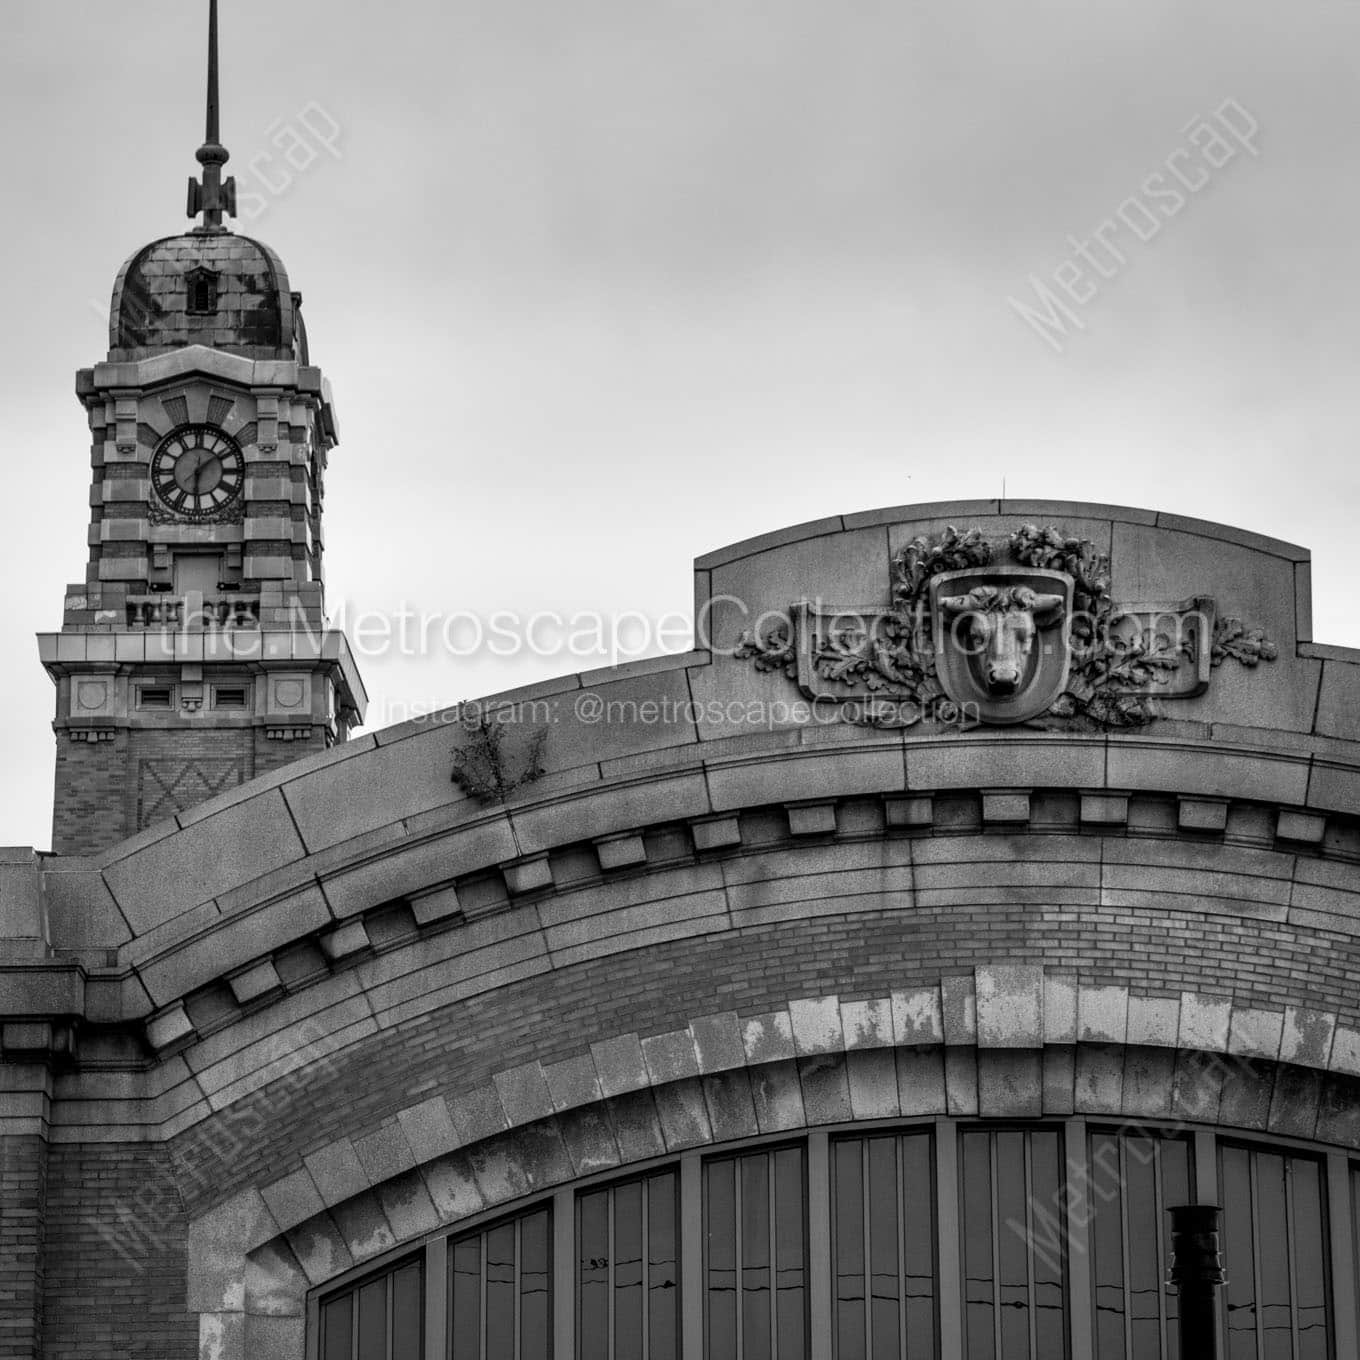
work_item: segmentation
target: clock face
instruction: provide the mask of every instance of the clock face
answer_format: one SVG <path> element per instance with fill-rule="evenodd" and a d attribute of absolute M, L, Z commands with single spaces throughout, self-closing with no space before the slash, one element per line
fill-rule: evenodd
<path fill-rule="evenodd" d="M 212 518 L 240 496 L 244 482 L 244 460 L 240 447 L 230 437 L 211 425 L 196 424 L 181 426 L 163 439 L 154 453 L 151 465 L 151 482 L 156 497 L 173 513 L 185 519 L 198 520 Z"/>

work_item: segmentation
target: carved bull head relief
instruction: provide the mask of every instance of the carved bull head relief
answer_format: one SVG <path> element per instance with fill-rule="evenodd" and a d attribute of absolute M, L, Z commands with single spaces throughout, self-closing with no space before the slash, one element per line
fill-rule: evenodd
<path fill-rule="evenodd" d="M 991 566 L 943 573 L 930 582 L 936 661 L 941 684 L 948 696 L 988 723 L 1019 723 L 1042 714 L 1062 691 L 1067 677 L 1069 651 L 1066 624 L 1071 605 L 1072 579 L 1066 573 L 1032 568 Z"/>

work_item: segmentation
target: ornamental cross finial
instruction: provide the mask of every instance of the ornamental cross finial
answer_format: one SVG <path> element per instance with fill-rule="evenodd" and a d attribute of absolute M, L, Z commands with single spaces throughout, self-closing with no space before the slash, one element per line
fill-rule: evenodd
<path fill-rule="evenodd" d="M 221 179 L 221 167 L 229 160 L 229 152 L 220 142 L 219 116 L 218 35 L 217 0 L 209 0 L 209 35 L 207 97 L 205 143 L 197 150 L 196 157 L 203 167 L 202 182 L 190 177 L 188 185 L 187 216 L 193 218 L 202 213 L 204 222 L 194 230 L 205 232 L 218 232 L 227 230 L 222 221 L 223 213 L 236 216 L 236 187 L 234 178 Z"/>

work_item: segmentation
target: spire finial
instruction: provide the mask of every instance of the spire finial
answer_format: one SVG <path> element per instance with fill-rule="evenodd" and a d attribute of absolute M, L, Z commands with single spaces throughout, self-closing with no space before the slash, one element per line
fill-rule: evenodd
<path fill-rule="evenodd" d="M 222 179 L 221 168 L 229 159 L 229 152 L 220 143 L 218 29 L 217 0 L 209 0 L 209 28 L 207 93 L 205 141 L 195 155 L 203 168 L 202 182 L 189 178 L 187 214 L 191 219 L 202 213 L 204 221 L 195 231 L 212 232 L 226 231 L 222 219 L 224 212 L 234 217 L 236 213 L 235 178 Z"/>

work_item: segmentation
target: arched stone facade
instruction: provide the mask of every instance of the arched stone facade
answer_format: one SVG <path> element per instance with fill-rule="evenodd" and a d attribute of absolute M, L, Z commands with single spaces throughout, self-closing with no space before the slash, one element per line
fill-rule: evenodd
<path fill-rule="evenodd" d="M 164 1355 L 298 1359 L 308 1354 L 307 1306 L 353 1270 L 522 1202 L 663 1159 L 833 1129 L 1082 1120 L 1264 1138 L 1315 1152 L 1340 1176 L 1360 1149 L 1360 815 L 1360 655 L 1310 641 L 1306 552 L 1237 531 L 1112 507 L 983 502 L 845 516 L 711 554 L 696 567 L 702 650 L 546 683 L 474 706 L 506 724 L 508 757 L 543 769 L 497 799 L 453 782 L 479 727 L 456 709 L 282 767 L 91 858 L 18 855 L 5 862 L 5 1167 L 30 1187 L 42 1263 L 23 1281 L 47 1318 L 34 1355 L 104 1354 L 111 1329 Z M 1017 725 L 881 724 L 879 712 L 817 699 L 818 675 L 762 634 L 743 644 L 758 618 L 812 595 L 886 609 L 895 554 L 956 521 L 1000 542 L 1035 517 L 1100 545 L 1121 601 L 1215 599 L 1218 619 L 1245 620 L 1270 646 L 1209 668 L 1148 720 L 1111 727 L 1097 710 Z M 82 1273 L 100 1270 L 124 1288 L 102 1319 L 68 1306 Z M 1338 1356 L 1356 1343 L 1355 1299 L 1338 1286 L 1332 1305 Z M 1330 1218 L 1334 1278 L 1353 1276 L 1347 1207 Z M 943 1325 L 940 1354 L 960 1356 L 959 1330 Z"/>

